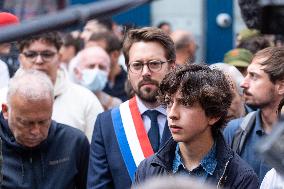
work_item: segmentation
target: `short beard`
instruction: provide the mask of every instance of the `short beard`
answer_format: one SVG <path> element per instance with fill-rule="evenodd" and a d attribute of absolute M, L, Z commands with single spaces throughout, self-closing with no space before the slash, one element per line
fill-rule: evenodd
<path fill-rule="evenodd" d="M 140 99 L 148 103 L 155 103 L 157 102 L 157 98 L 156 98 L 158 94 L 158 90 L 152 92 L 152 94 L 149 93 L 145 94 L 138 89 L 138 91 L 135 91 L 135 92 Z"/>
<path fill-rule="evenodd" d="M 158 91 L 159 83 L 157 81 L 153 80 L 152 80 L 149 78 L 144 78 L 138 85 L 138 89 L 133 91 L 136 92 L 134 93 L 138 95 L 137 96 L 142 100 L 148 103 L 156 103 L 157 101 Z M 147 88 L 143 91 L 141 91 L 141 87 L 145 84 L 143 83 L 150 83 L 156 86 L 157 87 L 155 91 L 154 89 L 153 91 L 149 88 Z"/>

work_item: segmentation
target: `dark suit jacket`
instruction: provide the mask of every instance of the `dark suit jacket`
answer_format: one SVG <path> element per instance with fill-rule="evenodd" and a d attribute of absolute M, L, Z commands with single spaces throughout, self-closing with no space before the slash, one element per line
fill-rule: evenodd
<path fill-rule="evenodd" d="M 130 178 L 122 156 L 116 137 L 112 122 L 111 111 L 107 111 L 99 114 L 96 121 L 91 144 L 89 165 L 87 187 L 89 189 L 126 189 L 130 188 L 132 183 Z M 163 134 L 160 147 L 162 147 L 171 135 L 167 125 L 166 124 Z"/>

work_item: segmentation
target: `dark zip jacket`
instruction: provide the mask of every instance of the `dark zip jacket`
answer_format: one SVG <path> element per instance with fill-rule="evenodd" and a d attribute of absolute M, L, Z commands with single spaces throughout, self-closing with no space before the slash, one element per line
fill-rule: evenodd
<path fill-rule="evenodd" d="M 229 148 L 225 142 L 222 133 L 218 132 L 215 137 L 216 143 L 216 153 L 217 165 L 214 172 L 212 176 L 208 175 L 206 182 L 216 186 L 219 188 L 242 189 L 255 189 L 259 188 L 259 182 L 257 176 L 251 167 L 234 152 Z M 152 156 L 142 161 L 138 167 L 135 177 L 134 185 L 135 185 L 151 177 L 161 175 L 169 175 L 173 174 L 172 166 L 175 155 L 175 151 L 177 143 L 171 138 L 165 145 L 165 146 Z"/>
<path fill-rule="evenodd" d="M 1 173 L 2 181 L 0 188 L 5 189 L 82 189 L 86 188 L 86 184 L 89 150 L 89 143 L 87 138 L 80 130 L 52 121 L 49 131 L 47 139 L 35 148 L 27 148 L 17 143 L 14 138 L 6 120 L 4 119 L 2 114 L 0 114 L 0 136 L 2 140 L 2 148 L 1 152 L 3 157 L 3 161 Z"/>

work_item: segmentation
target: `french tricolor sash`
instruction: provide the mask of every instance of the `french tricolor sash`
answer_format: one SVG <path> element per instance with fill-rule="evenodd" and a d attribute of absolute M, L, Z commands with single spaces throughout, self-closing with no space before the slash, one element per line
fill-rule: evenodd
<path fill-rule="evenodd" d="M 154 154 L 152 147 L 147 135 L 137 104 L 135 96 L 133 98 L 121 104 L 119 107 L 112 109 L 111 114 L 113 124 L 115 133 L 118 143 L 122 156 L 130 177 L 133 182 L 134 174 L 140 162 L 146 158 Z"/>

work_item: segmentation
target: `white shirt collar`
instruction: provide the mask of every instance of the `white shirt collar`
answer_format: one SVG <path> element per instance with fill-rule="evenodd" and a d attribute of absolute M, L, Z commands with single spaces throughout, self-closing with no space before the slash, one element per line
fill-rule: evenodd
<path fill-rule="evenodd" d="M 136 97 L 137 104 L 139 111 L 141 114 L 141 115 L 146 111 L 150 109 L 146 107 L 143 103 L 141 99 L 136 95 L 135 94 L 135 99 Z M 167 114 L 166 115 L 166 110 L 163 106 L 159 105 L 159 106 L 153 109 L 150 110 L 156 110 L 162 114 L 166 116 Z"/>

